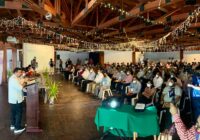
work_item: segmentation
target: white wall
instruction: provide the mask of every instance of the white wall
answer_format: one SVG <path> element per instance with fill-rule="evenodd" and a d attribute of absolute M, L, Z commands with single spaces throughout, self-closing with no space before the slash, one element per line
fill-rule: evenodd
<path fill-rule="evenodd" d="M 35 56 L 36 58 L 37 63 L 38 61 L 38 68 L 36 70 L 39 72 L 43 71 L 45 68 L 49 68 L 49 62 L 51 58 L 54 60 L 54 46 L 42 45 L 38 44 L 24 43 L 23 44 L 23 66 L 25 67 L 29 65 L 30 65 L 31 61 Z"/>
<path fill-rule="evenodd" d="M 120 62 L 131 63 L 132 61 L 132 51 L 104 51 L 104 62 L 107 63 L 118 63 L 116 62 L 122 63 Z"/>
<path fill-rule="evenodd" d="M 76 53 L 78 52 L 63 51 L 56 51 L 56 55 L 60 55 L 61 60 L 62 58 L 63 63 L 63 67 L 65 67 L 65 63 L 68 58 L 70 58 L 73 64 L 76 64 L 78 57 L 82 62 L 83 64 L 84 62 L 84 61 L 86 58 L 89 59 L 89 53 L 87 52 L 80 52 Z"/>
<path fill-rule="evenodd" d="M 184 51 L 184 57 L 183 61 L 187 62 L 191 62 L 189 63 L 194 62 L 200 62 L 200 51 Z"/>
<path fill-rule="evenodd" d="M 154 61 L 160 61 L 165 62 L 169 60 L 169 58 L 175 58 L 172 60 L 180 60 L 180 52 L 176 51 L 174 52 L 144 52 L 144 58 L 147 59 L 148 58 L 151 62 L 151 60 Z"/>

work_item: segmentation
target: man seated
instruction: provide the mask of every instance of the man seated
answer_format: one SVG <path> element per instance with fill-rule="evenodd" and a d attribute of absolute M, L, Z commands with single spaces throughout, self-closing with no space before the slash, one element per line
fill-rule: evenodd
<path fill-rule="evenodd" d="M 106 72 L 103 73 L 104 77 L 101 82 L 99 87 L 96 88 L 95 95 L 99 97 L 98 98 L 102 99 L 103 94 L 103 90 L 110 89 L 111 84 L 111 80 L 109 76 L 108 76 Z"/>
<path fill-rule="evenodd" d="M 145 70 L 141 68 L 137 74 L 137 78 L 139 78 L 139 79 L 143 77 L 145 73 L 144 71 Z"/>
<path fill-rule="evenodd" d="M 172 103 L 177 106 L 179 105 L 182 94 L 182 92 L 181 88 L 177 85 L 176 84 L 176 78 L 171 78 L 169 81 L 168 85 L 165 87 L 162 94 L 163 94 L 161 100 L 162 110 L 166 112 L 165 113 L 163 116 L 164 116 L 161 123 L 161 133 L 163 129 L 164 130 L 165 130 L 170 128 L 172 124 L 172 119 L 171 115 L 169 111 L 170 103 Z"/>
<path fill-rule="evenodd" d="M 98 70 L 97 73 L 97 74 L 93 82 L 92 82 L 87 85 L 88 87 L 88 91 L 87 92 L 95 94 L 93 93 L 95 93 L 95 89 L 97 85 L 98 86 L 102 80 L 103 78 L 104 77 L 102 72 L 100 71 L 102 70 Z"/>
<path fill-rule="evenodd" d="M 125 77 L 122 81 L 118 83 L 117 88 L 117 92 L 119 92 L 121 94 L 125 94 L 125 91 L 127 86 L 130 85 L 131 81 L 132 83 L 133 77 L 130 71 L 127 71 L 127 73 Z"/>
<path fill-rule="evenodd" d="M 124 78 L 125 80 L 126 75 L 124 71 L 122 69 L 117 75 L 116 79 L 114 80 L 112 80 L 111 87 L 112 89 L 116 89 L 119 83 L 123 81 Z"/>
<path fill-rule="evenodd" d="M 84 70 L 84 71 L 81 76 L 78 80 L 78 85 L 82 85 L 81 84 L 83 80 L 87 80 L 89 75 L 89 69 L 86 67 Z"/>
<path fill-rule="evenodd" d="M 160 73 L 158 72 L 157 72 L 155 77 L 153 79 L 153 84 L 156 89 L 161 89 L 163 82 L 163 78 L 162 78 Z"/>
<path fill-rule="evenodd" d="M 82 75 L 84 71 L 85 70 L 81 67 L 77 72 L 77 76 L 74 78 L 74 82 L 78 84 L 78 82 L 82 79 Z"/>
<path fill-rule="evenodd" d="M 138 102 L 141 103 L 148 104 L 152 102 L 152 99 L 155 93 L 156 93 L 156 89 L 153 85 L 151 81 L 148 81 L 146 85 L 146 87 L 144 91 L 141 96 L 139 96 Z"/>
<path fill-rule="evenodd" d="M 162 99 L 161 101 L 163 102 L 163 106 L 165 107 L 169 107 L 169 103 L 179 104 L 180 103 L 181 95 L 182 97 L 182 92 L 181 88 L 177 85 L 176 84 L 176 78 L 170 78 L 168 85 L 165 87 L 162 94 L 164 95 L 162 95 Z"/>
<path fill-rule="evenodd" d="M 93 81 L 94 80 L 96 75 L 92 67 L 89 72 L 89 74 L 88 78 L 84 81 L 83 81 L 82 85 L 81 90 L 85 92 L 86 90 L 87 84 Z"/>
<path fill-rule="evenodd" d="M 180 87 L 184 86 L 183 85 L 181 79 L 180 79 L 175 75 L 177 74 L 171 73 L 170 77 L 167 82 L 167 85 L 169 83 L 170 79 L 171 78 L 175 78 L 176 80 L 176 84 Z"/>
<path fill-rule="evenodd" d="M 128 92 L 129 93 L 125 94 L 125 98 L 127 98 L 127 102 L 130 103 L 131 103 L 131 100 L 132 98 L 137 96 L 137 94 L 139 94 L 141 90 L 141 84 L 139 80 L 135 77 L 133 77 L 133 81 L 132 82 L 128 88 Z"/>

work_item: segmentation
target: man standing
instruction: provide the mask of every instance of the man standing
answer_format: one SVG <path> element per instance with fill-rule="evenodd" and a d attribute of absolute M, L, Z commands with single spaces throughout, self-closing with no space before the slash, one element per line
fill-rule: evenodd
<path fill-rule="evenodd" d="M 21 126 L 22 114 L 22 107 L 23 109 L 22 103 L 24 99 L 22 90 L 24 85 L 20 84 L 19 78 L 21 77 L 22 73 L 22 72 L 20 68 L 15 68 L 13 74 L 9 79 L 8 86 L 8 101 L 11 107 L 11 123 L 10 130 L 14 130 L 15 135 L 16 134 L 18 134 L 22 133 L 25 129 L 25 128 Z"/>

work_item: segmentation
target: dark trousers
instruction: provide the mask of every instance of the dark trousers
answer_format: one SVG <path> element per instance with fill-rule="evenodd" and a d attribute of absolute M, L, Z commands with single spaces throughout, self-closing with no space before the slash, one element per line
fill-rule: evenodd
<path fill-rule="evenodd" d="M 130 85 L 130 83 L 123 83 L 119 82 L 117 85 L 117 91 L 121 94 L 125 94 L 126 92 L 126 87 Z"/>
<path fill-rule="evenodd" d="M 83 81 L 81 90 L 84 92 L 86 91 L 87 85 L 89 83 L 94 81 L 88 80 L 84 80 L 86 81 Z"/>
<path fill-rule="evenodd" d="M 164 110 L 162 117 L 161 123 L 160 126 L 160 132 L 162 132 L 167 129 L 169 130 L 172 125 L 172 117 L 170 111 L 169 113 L 169 108 L 164 108 L 162 111 Z"/>
<path fill-rule="evenodd" d="M 10 117 L 11 121 L 11 125 L 15 126 L 15 129 L 20 129 L 21 127 L 22 115 L 23 107 L 22 103 L 18 103 L 20 104 L 10 104 L 11 108 L 11 119 Z"/>
<path fill-rule="evenodd" d="M 116 88 L 119 82 L 115 82 L 114 80 L 112 81 L 111 82 L 111 90 L 116 90 Z"/>
<path fill-rule="evenodd" d="M 143 95 L 141 95 L 138 100 L 138 103 L 148 104 L 152 102 L 152 99 L 150 98 L 148 98 Z"/>
<path fill-rule="evenodd" d="M 128 95 L 124 94 L 122 95 L 123 99 L 126 99 L 128 104 L 131 105 L 131 101 L 133 97 L 134 99 L 137 95 L 138 94 Z"/>

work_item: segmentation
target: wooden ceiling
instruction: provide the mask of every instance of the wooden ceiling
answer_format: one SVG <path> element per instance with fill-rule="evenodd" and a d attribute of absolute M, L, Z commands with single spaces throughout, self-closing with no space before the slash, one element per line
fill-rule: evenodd
<path fill-rule="evenodd" d="M 153 41 L 162 37 L 175 28 L 188 17 L 189 13 L 193 12 L 200 4 L 200 0 L 196 0 L 196 4 L 189 5 L 184 2 L 187 0 L 0 0 L 0 17 L 10 19 L 20 16 L 28 20 L 37 22 L 39 21 L 45 24 L 56 27 L 62 27 L 69 30 L 63 30 L 62 34 L 77 38 L 86 41 L 91 42 L 114 43 L 127 42 L 131 38 L 135 38 L 139 40 L 147 39 Z M 186 33 L 174 42 L 171 42 L 171 44 L 175 43 L 180 44 L 183 46 L 188 46 L 195 45 L 200 43 L 200 39 L 199 35 L 200 31 L 200 18 L 198 18 L 197 23 L 192 23 L 192 25 Z M 45 35 L 39 37 L 37 33 L 31 33 L 29 29 L 24 29 L 6 30 L 0 26 L 1 36 L 9 35 L 18 36 L 22 38 L 30 37 L 28 38 L 42 41 L 46 38 Z M 52 13 L 53 17 L 50 21 L 44 18 L 48 12 Z M 120 16 L 119 8 L 129 13 L 124 17 Z M 162 22 L 162 24 L 148 24 L 147 19 L 151 21 Z M 116 9 L 113 10 L 104 5 L 109 3 Z M 144 17 L 144 19 L 136 17 L 136 15 L 142 17 Z M 166 26 L 171 28 L 166 29 Z"/>

